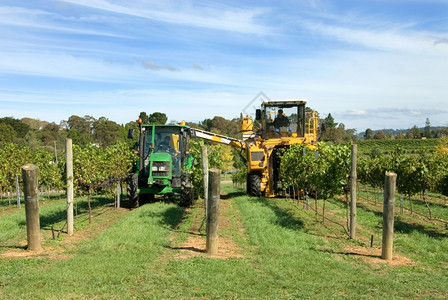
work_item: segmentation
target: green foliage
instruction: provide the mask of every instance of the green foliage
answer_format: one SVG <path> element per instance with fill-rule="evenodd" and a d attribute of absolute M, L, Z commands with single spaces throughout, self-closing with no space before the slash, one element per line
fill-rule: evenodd
<path fill-rule="evenodd" d="M 93 128 L 94 132 L 93 136 L 94 140 L 98 143 L 104 148 L 106 148 L 114 144 L 119 140 L 120 136 L 120 125 L 112 121 L 111 121 L 104 117 L 100 117 L 99 119 L 93 122 Z"/>
<path fill-rule="evenodd" d="M 401 147 L 406 153 L 419 153 L 423 151 L 430 153 L 435 151 L 435 147 L 438 143 L 438 139 L 428 139 L 424 140 L 420 139 L 386 139 L 384 140 L 361 140 L 357 141 L 358 147 L 358 151 L 359 155 L 369 155 L 375 148 L 380 150 L 384 154 L 390 154 L 394 152 L 397 147 Z"/>
<path fill-rule="evenodd" d="M 326 127 L 327 129 L 332 128 L 336 128 L 336 127 L 338 123 L 335 122 L 333 117 L 332 116 L 330 112 L 327 117 L 326 117 L 324 121 L 325 121 Z"/>
<path fill-rule="evenodd" d="M 373 139 L 373 131 L 369 128 L 367 128 L 364 135 L 364 138 L 367 140 Z"/>
<path fill-rule="evenodd" d="M 241 121 L 239 118 L 231 120 L 228 120 L 224 118 L 219 116 L 216 116 L 212 119 L 205 119 L 202 123 L 203 128 L 207 131 L 213 132 L 230 136 L 235 137 L 239 137 L 240 135 L 240 127 Z"/>
<path fill-rule="evenodd" d="M 76 188 L 88 191 L 98 190 L 112 182 L 123 181 L 131 169 L 134 157 L 125 143 L 119 143 L 105 149 L 91 145 L 84 147 L 77 145 L 73 145 L 74 159 L 74 181 Z M 26 164 L 31 163 L 39 166 L 39 185 L 48 189 L 63 188 L 66 180 L 65 175 L 65 158 L 60 156 L 56 164 L 54 154 L 44 149 L 36 149 L 33 151 L 26 147 L 11 143 L 3 145 L 0 149 L 0 192 L 15 190 L 15 177 L 18 176 L 20 182 L 22 181 L 21 174 L 21 167 Z"/>
<path fill-rule="evenodd" d="M 348 179 L 350 164 L 350 149 L 348 145 L 328 145 L 324 143 L 319 143 L 317 151 L 312 151 L 304 145 L 294 145 L 285 152 L 281 158 L 280 177 L 282 181 L 282 186 L 287 187 L 293 185 L 297 186 L 305 191 L 313 189 L 320 190 L 325 198 L 332 197 L 335 195 L 341 194 L 348 183 Z"/>
<path fill-rule="evenodd" d="M 145 124 L 149 124 L 149 118 L 146 112 L 140 112 L 139 117 L 141 120 L 142 118 L 142 123 Z"/>
<path fill-rule="evenodd" d="M 298 186 L 305 190 L 315 189 L 316 185 L 314 181 L 317 171 L 317 165 L 318 163 L 316 157 L 317 152 L 313 151 L 302 144 L 292 145 L 281 157 L 280 176 L 283 187 L 294 186 Z"/>
<path fill-rule="evenodd" d="M 406 153 L 403 148 L 398 147 L 389 155 L 384 154 L 379 156 L 360 156 L 358 160 L 358 178 L 361 183 L 370 185 L 381 188 L 384 184 L 384 180 L 385 172 L 389 171 L 397 173 L 397 188 L 398 192 L 410 196 L 429 190 L 444 194 L 448 193 L 447 187 L 448 187 L 447 177 L 448 173 L 448 156 L 441 156 L 436 153 L 420 153 L 416 154 Z"/>
<path fill-rule="evenodd" d="M 22 122 L 21 120 L 10 117 L 2 117 L 4 118 L 0 118 L 0 124 L 7 124 L 11 126 L 17 134 L 18 137 L 20 138 L 24 138 L 30 129 L 30 126 Z"/>
<path fill-rule="evenodd" d="M 224 161 L 224 157 L 223 156 L 225 152 L 223 147 L 226 147 L 222 145 L 206 145 L 203 139 L 195 139 L 190 142 L 190 153 L 194 158 L 192 173 L 191 177 L 194 188 L 199 195 L 203 195 L 203 181 L 202 166 L 201 147 L 205 145 L 207 146 L 208 165 L 209 169 L 214 168 L 222 169 Z"/>
<path fill-rule="evenodd" d="M 53 154 L 43 149 L 39 149 L 34 151 L 33 152 L 32 159 L 33 163 L 39 167 L 39 185 L 48 188 L 63 188 L 65 179 L 63 178 L 65 162 L 60 160 L 57 165 Z"/>
<path fill-rule="evenodd" d="M 14 138 L 16 137 L 16 133 L 14 129 L 11 125 L 4 123 L 0 123 L 0 143 L 9 143 L 13 142 Z"/>
<path fill-rule="evenodd" d="M 27 147 L 19 146 L 19 145 L 10 143 L 4 145 L 0 149 L 0 187 L 1 191 L 12 191 L 15 187 L 15 177 L 18 176 L 21 182 L 21 167 L 26 164 L 30 163 L 31 157 L 31 151 Z"/>
<path fill-rule="evenodd" d="M 26 164 L 31 163 L 37 165 L 39 168 L 39 185 L 48 189 L 51 188 L 63 188 L 64 184 L 63 182 L 64 164 L 63 160 L 56 164 L 54 154 L 44 149 L 38 149 L 31 151 L 28 147 L 20 146 L 16 144 L 5 144 L 0 150 L 0 191 L 11 191 L 15 189 L 15 177 L 17 176 L 20 183 L 22 180 L 21 167 Z"/>
<path fill-rule="evenodd" d="M 239 169 L 232 173 L 231 178 L 233 183 L 236 184 L 242 184 L 246 183 L 246 179 L 247 173 L 246 169 Z"/>
<path fill-rule="evenodd" d="M 135 158 L 123 142 L 112 146 L 105 149 L 91 144 L 86 147 L 81 147 L 77 145 L 73 145 L 73 160 L 74 178 L 78 189 L 84 190 L 90 193 L 94 190 L 99 190 L 102 188 L 106 187 L 112 182 L 123 181 L 129 173 Z"/>
<path fill-rule="evenodd" d="M 155 112 L 150 115 L 149 114 L 148 120 L 148 124 L 156 124 L 165 125 L 167 121 L 167 117 L 165 113 L 157 112 Z"/>

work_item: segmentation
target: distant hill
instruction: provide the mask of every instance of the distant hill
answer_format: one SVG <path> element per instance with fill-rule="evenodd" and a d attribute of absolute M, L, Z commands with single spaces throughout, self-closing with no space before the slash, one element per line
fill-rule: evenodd
<path fill-rule="evenodd" d="M 373 134 L 374 134 L 380 131 L 382 131 L 385 133 L 389 133 L 393 135 L 391 136 L 395 136 L 398 135 L 401 131 L 404 135 L 405 134 L 412 128 L 407 128 L 409 129 L 380 129 L 374 130 L 372 129 Z M 432 126 L 430 127 L 431 131 L 435 130 L 439 130 L 447 128 L 444 126 Z M 365 131 L 364 131 L 357 133 L 357 137 L 360 139 L 364 139 Z M 424 131 L 424 127 L 422 127 L 418 129 L 422 132 Z"/>

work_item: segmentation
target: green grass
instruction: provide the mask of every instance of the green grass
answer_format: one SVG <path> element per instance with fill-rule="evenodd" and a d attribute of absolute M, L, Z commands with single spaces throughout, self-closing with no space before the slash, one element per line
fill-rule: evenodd
<path fill-rule="evenodd" d="M 348 247 L 359 247 L 360 242 L 348 240 L 339 226 L 327 221 L 323 222 L 312 210 L 306 211 L 297 201 L 249 197 L 227 185 L 222 188 L 228 195 L 220 201 L 226 201 L 225 216 L 230 220 L 229 227 L 220 229 L 220 235 L 233 239 L 241 249 L 242 256 L 224 259 L 210 258 L 205 255 L 180 258 L 181 249 L 177 247 L 191 235 L 191 228 L 198 225 L 203 218 L 203 208 L 198 203 L 186 211 L 173 204 L 159 202 L 143 206 L 127 214 L 96 237 L 69 249 L 65 258 L 53 259 L 43 256 L 32 258 L 0 258 L 0 299 L 63 299 L 80 298 L 121 299 L 126 298 L 175 299 L 332 299 L 343 298 L 366 299 L 448 298 L 448 239 L 446 235 L 433 236 L 424 231 L 403 225 L 404 230 L 396 233 L 394 251 L 413 260 L 414 264 L 393 267 L 387 264 L 373 262 L 344 250 Z M 381 217 L 373 210 L 359 208 L 358 221 L 363 230 L 377 232 Z M 328 200 L 328 215 L 344 220 L 343 205 L 337 201 Z M 233 234 L 240 226 L 245 230 L 243 234 Z M 16 243 L 15 238 L 9 238 L 10 245 Z M 0 252 L 8 251 L 6 247 L 0 246 Z M 53 211 L 49 210 L 41 213 L 51 215 Z"/>

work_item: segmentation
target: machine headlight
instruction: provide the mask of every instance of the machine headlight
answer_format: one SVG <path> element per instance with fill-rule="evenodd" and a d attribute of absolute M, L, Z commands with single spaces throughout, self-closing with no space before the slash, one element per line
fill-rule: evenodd
<path fill-rule="evenodd" d="M 158 169 L 158 171 L 166 171 L 166 167 L 164 166 L 160 166 Z"/>
<path fill-rule="evenodd" d="M 152 169 L 152 171 L 158 171 L 158 167 L 157 166 L 153 166 Z"/>

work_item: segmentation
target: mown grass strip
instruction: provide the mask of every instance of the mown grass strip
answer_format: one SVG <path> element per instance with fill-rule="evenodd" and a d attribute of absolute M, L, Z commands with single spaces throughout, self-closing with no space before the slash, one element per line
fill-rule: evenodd
<path fill-rule="evenodd" d="M 0 288 L 2 298 L 20 298 L 24 299 L 37 298 L 43 299 L 66 298 L 90 298 L 100 296 L 104 298 L 129 298 L 135 296 L 135 289 L 152 283 L 143 280 L 147 268 L 170 244 L 169 237 L 171 232 L 181 217 L 184 210 L 173 204 L 158 203 L 144 206 L 127 215 L 112 226 L 105 232 L 92 241 L 84 243 L 76 250 L 77 254 L 71 258 L 53 261 L 45 259 L 0 259 Z"/>
<path fill-rule="evenodd" d="M 63 260 L 33 259 L 0 259 L 0 298 L 44 298 L 48 299 L 87 298 L 214 299 L 294 299 L 383 298 L 392 299 L 415 298 L 448 298 L 448 269 L 444 255 L 446 238 L 434 239 L 420 239 L 420 235 L 398 235 L 397 247 L 406 254 L 414 249 L 423 252 L 417 255 L 428 256 L 433 250 L 434 256 L 416 264 L 393 267 L 387 264 L 372 263 L 365 257 L 352 254 L 343 247 L 360 246 L 340 236 L 330 239 L 326 237 L 333 228 L 316 216 L 313 211 L 306 211 L 295 202 L 285 199 L 271 199 L 248 197 L 235 190 L 228 190 L 232 195 L 227 206 L 226 216 L 244 228 L 244 236 L 236 236 L 235 241 L 243 250 L 243 257 L 223 259 L 200 257 L 179 258 L 176 245 L 187 237 L 187 231 L 203 217 L 203 208 L 194 208 L 184 215 L 184 210 L 173 204 L 159 203 L 149 204 L 131 212 L 94 240 L 85 243 L 77 249 L 74 256 Z M 359 209 L 358 220 L 366 229 L 373 230 L 377 225 L 379 216 L 367 210 Z M 339 203 L 330 203 L 329 209 L 337 208 Z M 222 233 L 229 237 L 231 232 L 227 229 Z M 424 241 L 427 245 L 418 247 Z"/>

